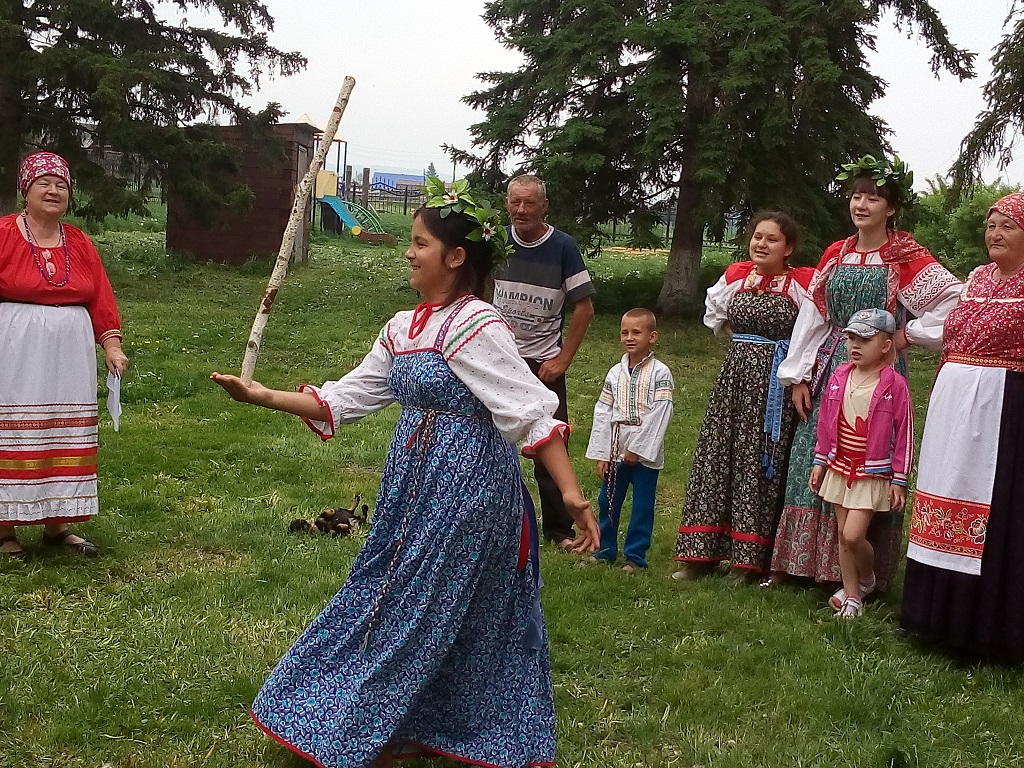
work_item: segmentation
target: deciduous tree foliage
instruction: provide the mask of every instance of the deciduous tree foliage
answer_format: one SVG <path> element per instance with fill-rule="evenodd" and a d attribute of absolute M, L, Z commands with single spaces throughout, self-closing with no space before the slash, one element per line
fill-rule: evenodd
<path fill-rule="evenodd" d="M 87 147 L 108 147 L 124 154 L 124 171 L 164 181 L 170 191 L 183 194 L 201 209 L 237 203 L 247 193 L 222 177 L 237 164 L 238 150 L 219 142 L 204 122 L 225 114 L 254 131 L 279 117 L 276 104 L 255 115 L 235 100 L 250 93 L 261 72 L 270 69 L 287 76 L 306 65 L 300 54 L 278 51 L 267 40 L 274 23 L 265 6 L 256 0 L 0 0 L 0 213 L 14 209 L 17 168 L 22 155 L 36 148 L 54 149 L 71 160 L 78 189 L 86 192 L 83 214 L 94 216 L 142 209 L 142 197 L 108 174 L 85 152 Z M 212 26 L 189 25 L 188 14 L 200 13 Z"/>
<path fill-rule="evenodd" d="M 979 116 L 973 129 L 963 140 L 960 156 L 952 169 L 952 191 L 956 194 L 966 193 L 976 183 L 981 181 L 980 172 L 986 164 L 995 158 L 1001 170 L 1011 163 L 1014 145 L 1024 127 L 1024 7 L 1014 3 L 1005 23 L 1014 25 L 1003 37 L 992 56 L 993 74 L 984 89 L 986 108 Z"/>
<path fill-rule="evenodd" d="M 962 78 L 972 75 L 973 55 L 953 46 L 938 15 L 925 0 L 595 0 L 493 0 L 484 16 L 503 44 L 524 54 L 525 62 L 517 71 L 483 73 L 487 88 L 464 98 L 468 104 L 485 110 L 488 118 L 471 128 L 476 154 L 452 150 L 455 156 L 497 183 L 507 162 L 539 172 L 549 183 L 561 222 L 573 222 L 584 237 L 609 218 L 627 219 L 641 239 L 668 206 L 677 203 L 668 266 L 658 306 L 668 313 L 694 312 L 703 299 L 698 294 L 699 263 L 704 232 L 721 239 L 730 213 L 744 216 L 759 208 L 782 208 L 798 216 L 817 246 L 843 229 L 845 205 L 835 197 L 834 177 L 840 161 L 886 148 L 886 126 L 867 109 L 884 91 L 885 83 L 870 73 L 874 26 L 886 11 L 930 46 L 932 71 L 947 70 Z"/>
<path fill-rule="evenodd" d="M 988 210 L 1000 197 L 1020 189 L 998 181 L 992 184 L 974 184 L 969 194 L 962 196 L 955 194 L 946 180 L 938 177 L 928 181 L 929 191 L 920 197 L 913 210 L 913 232 L 916 239 L 925 246 L 953 272 L 964 278 L 975 268 L 990 261 L 984 239 L 984 223 Z"/>

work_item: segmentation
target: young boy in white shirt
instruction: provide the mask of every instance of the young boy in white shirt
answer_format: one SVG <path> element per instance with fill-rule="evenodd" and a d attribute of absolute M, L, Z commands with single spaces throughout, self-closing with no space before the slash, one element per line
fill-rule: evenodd
<path fill-rule="evenodd" d="M 637 308 L 624 313 L 620 326 L 620 339 L 625 353 L 619 363 L 610 369 L 595 407 L 592 430 L 586 456 L 596 461 L 597 474 L 603 481 L 599 498 L 601 543 L 595 557 L 596 561 L 615 562 L 618 554 L 618 531 L 621 508 L 628 488 L 633 487 L 632 509 L 622 552 L 626 560 L 623 570 L 629 573 L 648 566 L 646 555 L 651 543 L 654 515 L 654 505 L 658 475 L 664 464 L 664 437 L 673 409 L 673 379 L 668 367 L 655 358 L 652 348 L 658 337 L 655 315 L 647 309 Z"/>

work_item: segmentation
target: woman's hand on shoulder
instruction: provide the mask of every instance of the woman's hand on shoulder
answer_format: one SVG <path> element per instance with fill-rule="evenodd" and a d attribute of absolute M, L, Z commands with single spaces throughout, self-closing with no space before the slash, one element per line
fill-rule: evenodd
<path fill-rule="evenodd" d="M 563 494 L 563 500 L 566 510 L 570 513 L 580 532 L 572 542 L 571 551 L 579 553 L 594 552 L 598 548 L 600 540 L 600 532 L 589 503 L 578 490 Z"/>

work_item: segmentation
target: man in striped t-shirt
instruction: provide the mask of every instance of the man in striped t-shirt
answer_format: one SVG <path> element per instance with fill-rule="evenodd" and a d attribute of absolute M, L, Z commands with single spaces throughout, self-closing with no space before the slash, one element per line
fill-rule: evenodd
<path fill-rule="evenodd" d="M 514 251 L 508 262 L 495 273 L 494 305 L 511 324 L 519 351 L 538 378 L 559 397 L 559 407 L 554 417 L 568 422 L 565 375 L 594 315 L 592 297 L 595 291 L 578 246 L 569 235 L 554 228 L 545 222 L 548 204 L 544 182 L 536 176 L 520 175 L 509 182 L 506 205 L 512 224 L 510 229 Z M 571 517 L 565 509 L 557 486 L 542 465 L 538 463 L 534 467 L 541 502 L 543 535 L 566 550 L 575 538 Z M 573 306 L 572 317 L 563 341 L 563 314 L 566 304 Z"/>

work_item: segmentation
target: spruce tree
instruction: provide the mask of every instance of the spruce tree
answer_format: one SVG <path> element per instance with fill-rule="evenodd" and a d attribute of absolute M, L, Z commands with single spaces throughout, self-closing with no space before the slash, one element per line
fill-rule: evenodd
<path fill-rule="evenodd" d="M 610 218 L 628 221 L 638 242 L 645 242 L 665 210 L 674 210 L 674 229 L 659 308 L 668 313 L 695 313 L 700 305 L 699 264 L 704 234 L 721 240 L 730 221 L 761 208 L 782 208 L 799 217 L 815 248 L 845 228 L 834 182 L 838 164 L 853 156 L 886 148 L 886 125 L 867 111 L 886 85 L 870 72 L 874 27 L 887 9 L 931 47 L 933 71 L 947 70 L 962 78 L 972 75 L 973 55 L 953 46 L 941 21 L 925 0 L 588 0 L 492 0 L 484 16 L 501 43 L 524 54 L 525 62 L 517 71 L 482 73 L 486 88 L 464 98 L 468 104 L 486 111 L 486 119 L 471 128 L 476 153 L 450 149 L 456 158 L 498 184 L 506 161 L 541 174 L 550 185 L 558 220 L 585 238 Z"/>
<path fill-rule="evenodd" d="M 22 155 L 40 147 L 57 151 L 71 161 L 78 191 L 84 191 L 82 213 L 91 217 L 142 209 L 143 196 L 125 182 L 106 173 L 89 148 L 109 148 L 122 154 L 121 171 L 149 182 L 160 180 L 171 190 L 191 199 L 198 209 L 238 203 L 247 193 L 224 178 L 237 165 L 239 151 L 218 140 L 207 123 L 224 115 L 254 131 L 265 128 L 281 114 L 275 104 L 254 115 L 236 100 L 251 93 L 262 71 L 272 70 L 284 76 L 300 70 L 306 62 L 299 54 L 280 51 L 269 44 L 267 33 L 274 25 L 266 7 L 257 0 L 63 0 L 0 0 L 0 213 L 14 210 L 18 164 Z M 216 28 L 188 24 L 188 11 L 207 13 L 222 23 Z"/>
<path fill-rule="evenodd" d="M 993 73 L 984 90 L 986 107 L 979 116 L 972 130 L 963 140 L 960 155 L 952 170 L 953 183 L 951 192 L 962 194 L 981 181 L 981 171 L 986 164 L 995 159 L 1001 171 L 1012 161 L 1014 145 L 1024 128 L 1024 9 L 1015 3 L 1005 22 L 1013 27 L 1004 34 L 992 57 Z"/>

